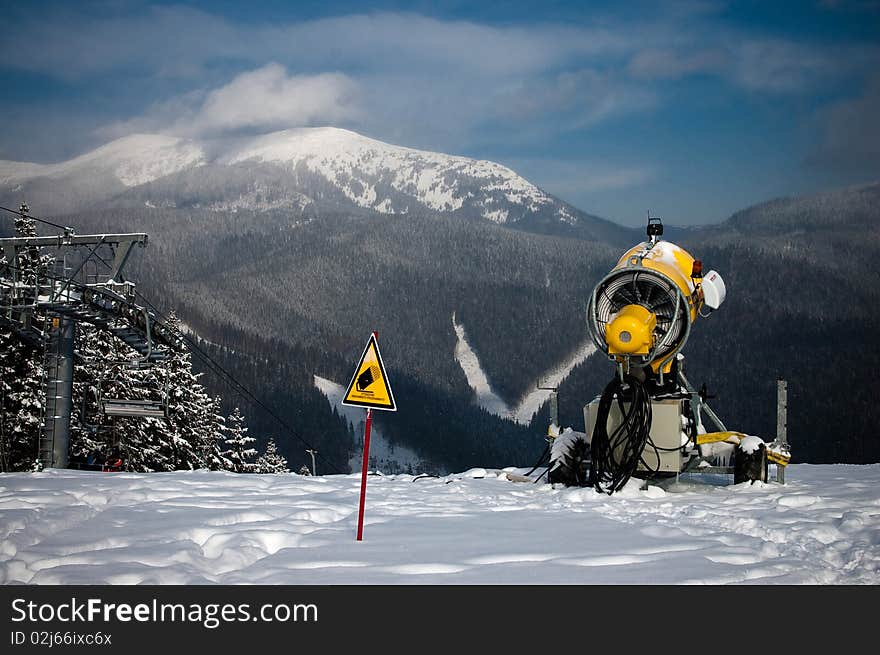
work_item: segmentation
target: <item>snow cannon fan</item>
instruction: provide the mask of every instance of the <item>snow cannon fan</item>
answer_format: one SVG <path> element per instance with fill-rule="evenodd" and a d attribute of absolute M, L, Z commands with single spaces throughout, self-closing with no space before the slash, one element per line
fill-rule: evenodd
<path fill-rule="evenodd" d="M 721 307 L 727 292 L 721 276 L 714 270 L 704 274 L 702 264 L 683 248 L 662 240 L 663 226 L 659 218 L 648 217 L 647 240 L 628 250 L 594 289 L 589 302 L 587 323 L 596 347 L 617 365 L 617 373 L 599 397 L 584 407 L 585 433 L 570 443 L 553 443 L 549 480 L 569 484 L 587 483 L 608 494 L 620 490 L 636 472 L 649 475 L 678 474 L 700 456 L 697 435 L 703 433 L 700 415 L 703 408 L 725 430 L 700 395 L 684 378 L 682 350 L 697 319 Z"/>
<path fill-rule="evenodd" d="M 664 228 L 659 218 L 649 218 L 647 232 L 649 239 L 626 252 L 609 274 L 598 283 L 593 291 L 588 311 L 588 325 L 596 346 L 620 365 L 624 373 L 648 367 L 661 386 L 671 372 L 676 356 L 686 343 L 693 322 L 701 313 L 718 309 L 725 299 L 726 289 L 721 276 L 714 270 L 703 276 L 702 263 L 676 244 L 660 240 Z"/>

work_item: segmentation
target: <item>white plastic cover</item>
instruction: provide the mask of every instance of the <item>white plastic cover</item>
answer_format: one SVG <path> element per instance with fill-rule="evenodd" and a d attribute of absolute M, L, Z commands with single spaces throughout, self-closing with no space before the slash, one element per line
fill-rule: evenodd
<path fill-rule="evenodd" d="M 703 277 L 702 286 L 705 306 L 712 310 L 718 309 L 724 301 L 726 297 L 726 286 L 720 274 L 716 270 L 711 270 Z"/>

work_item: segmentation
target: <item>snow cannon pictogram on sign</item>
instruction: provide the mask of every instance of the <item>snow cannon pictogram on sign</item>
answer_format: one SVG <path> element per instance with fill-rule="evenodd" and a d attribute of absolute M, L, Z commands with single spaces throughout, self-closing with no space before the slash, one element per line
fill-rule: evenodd
<path fill-rule="evenodd" d="M 371 335 L 366 347 L 349 385 L 342 403 L 343 405 L 377 409 L 389 411 L 396 411 L 396 406 L 382 359 L 380 354 L 375 336 Z"/>

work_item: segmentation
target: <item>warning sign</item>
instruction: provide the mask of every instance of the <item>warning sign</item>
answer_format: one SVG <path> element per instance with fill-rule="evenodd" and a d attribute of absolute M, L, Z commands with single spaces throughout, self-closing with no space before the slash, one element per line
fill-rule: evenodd
<path fill-rule="evenodd" d="M 375 335 L 371 335 L 366 347 L 349 385 L 342 403 L 344 405 L 391 411 L 396 411 L 396 406 L 384 366 L 379 351 Z"/>

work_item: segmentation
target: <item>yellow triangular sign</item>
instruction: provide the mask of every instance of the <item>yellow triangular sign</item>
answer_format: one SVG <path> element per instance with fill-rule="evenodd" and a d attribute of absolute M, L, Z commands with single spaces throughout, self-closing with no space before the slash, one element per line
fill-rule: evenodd
<path fill-rule="evenodd" d="M 375 336 L 373 333 L 369 340 L 342 401 L 343 405 L 377 409 L 391 411 L 396 411 L 396 406 Z"/>

